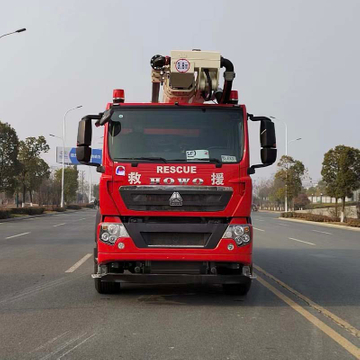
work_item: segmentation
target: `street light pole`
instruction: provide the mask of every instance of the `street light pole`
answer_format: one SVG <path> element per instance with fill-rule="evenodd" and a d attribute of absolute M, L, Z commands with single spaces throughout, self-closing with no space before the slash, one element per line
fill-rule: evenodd
<path fill-rule="evenodd" d="M 66 117 L 68 113 L 74 110 L 78 109 L 82 107 L 82 105 L 80 105 L 66 111 L 63 118 L 63 134 L 62 139 L 63 143 L 62 160 L 62 169 L 61 188 L 61 202 L 60 206 L 63 207 L 64 207 L 64 181 L 65 161 L 65 145 L 66 139 L 65 141 L 66 131 Z"/>
<path fill-rule="evenodd" d="M 0 38 L 4 38 L 3 37 L 11 35 L 16 33 L 20 33 L 26 31 L 26 28 L 23 28 L 19 29 L 15 31 L 1 35 Z"/>
<path fill-rule="evenodd" d="M 279 119 L 273 116 L 270 116 L 270 118 L 277 120 L 279 120 L 284 124 L 285 128 L 285 155 L 288 156 L 288 129 L 287 125 L 285 121 L 281 119 Z M 288 196 L 287 181 L 287 177 L 288 173 L 286 168 L 286 173 L 285 192 L 285 212 L 288 212 Z"/>
<path fill-rule="evenodd" d="M 302 139 L 301 137 L 288 141 L 288 129 L 287 125 L 285 121 L 281 119 L 279 119 L 273 116 L 271 116 L 269 117 L 275 120 L 279 120 L 284 124 L 285 128 L 285 155 L 288 156 L 288 145 L 292 142 L 297 141 Z M 287 184 L 288 170 L 286 165 L 286 173 L 285 192 L 285 212 L 288 212 L 288 188 Z"/>
<path fill-rule="evenodd" d="M 90 204 L 92 197 L 92 180 L 91 167 L 89 167 L 89 194 L 88 198 L 89 197 L 88 201 Z"/>

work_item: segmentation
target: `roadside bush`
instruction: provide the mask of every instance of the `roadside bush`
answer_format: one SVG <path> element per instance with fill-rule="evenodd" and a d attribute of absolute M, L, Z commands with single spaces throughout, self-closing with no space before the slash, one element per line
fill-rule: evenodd
<path fill-rule="evenodd" d="M 346 224 L 350 226 L 356 227 L 360 227 L 360 219 L 349 219 Z"/>
<path fill-rule="evenodd" d="M 35 208 L 28 208 L 28 214 L 31 215 L 39 215 L 44 213 L 45 209 L 44 207 L 39 207 Z"/>
<path fill-rule="evenodd" d="M 83 207 L 77 204 L 70 204 L 65 207 L 68 209 L 75 210 L 79 210 Z"/>
<path fill-rule="evenodd" d="M 292 218 L 294 217 L 294 213 L 290 212 L 285 212 L 287 213 L 281 213 L 281 217 L 288 218 Z"/>
<path fill-rule="evenodd" d="M 52 211 L 60 212 L 64 212 L 67 210 L 65 209 L 67 208 L 63 207 L 57 206 L 59 207 L 54 207 L 53 206 Z"/>
<path fill-rule="evenodd" d="M 0 219 L 5 219 L 10 218 L 11 215 L 9 210 L 0 210 Z"/>
<path fill-rule="evenodd" d="M 308 221 L 323 222 L 339 222 L 340 220 L 339 218 L 326 216 L 322 215 L 307 213 L 297 213 L 291 212 L 293 213 L 287 212 L 289 213 L 282 213 L 281 217 L 288 218 L 296 218 L 303 219 Z"/>
<path fill-rule="evenodd" d="M 45 210 L 45 208 L 43 207 L 31 207 L 25 208 L 13 208 L 10 210 L 11 214 L 31 215 L 38 215 L 42 214 Z"/>

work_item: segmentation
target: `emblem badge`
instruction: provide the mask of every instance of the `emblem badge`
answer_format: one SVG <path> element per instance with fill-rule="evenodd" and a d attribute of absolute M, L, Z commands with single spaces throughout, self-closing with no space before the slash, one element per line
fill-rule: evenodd
<path fill-rule="evenodd" d="M 179 192 L 173 192 L 169 200 L 169 205 L 173 207 L 180 206 L 184 205 L 183 204 L 183 200 Z"/>
<path fill-rule="evenodd" d="M 116 175 L 120 176 L 124 176 L 125 174 L 125 167 L 123 166 L 117 166 L 115 171 Z"/>

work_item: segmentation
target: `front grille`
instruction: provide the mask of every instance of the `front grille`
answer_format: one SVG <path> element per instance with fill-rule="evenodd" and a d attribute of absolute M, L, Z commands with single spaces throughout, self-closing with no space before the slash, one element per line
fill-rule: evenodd
<path fill-rule="evenodd" d="M 210 211 L 221 211 L 225 209 L 232 195 L 233 191 L 231 187 L 227 187 L 187 186 L 124 186 L 119 189 L 122 198 L 127 208 L 131 210 L 144 211 L 201 211 L 205 212 Z M 170 206 L 170 199 L 174 192 L 180 193 L 182 201 L 181 206 Z"/>
<path fill-rule="evenodd" d="M 153 232 L 147 233 L 141 232 L 141 236 L 142 236 L 146 244 L 150 247 L 205 247 L 208 240 L 211 234 L 209 233 L 193 233 L 173 232 L 169 233 L 165 232 Z"/>

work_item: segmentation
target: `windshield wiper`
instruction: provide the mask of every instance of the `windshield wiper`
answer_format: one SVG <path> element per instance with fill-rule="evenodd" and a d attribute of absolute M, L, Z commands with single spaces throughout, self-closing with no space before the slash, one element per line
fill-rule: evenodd
<path fill-rule="evenodd" d="M 132 158 L 114 158 L 115 161 L 127 160 L 136 161 L 140 161 L 144 160 L 149 161 L 160 161 L 166 163 L 167 163 L 167 160 L 165 158 L 161 157 L 136 157 Z"/>
<path fill-rule="evenodd" d="M 222 167 L 222 163 L 219 159 L 215 158 L 206 158 L 202 159 L 174 159 L 168 160 L 166 161 L 170 163 L 174 161 L 191 162 L 197 162 L 202 163 L 207 162 L 212 163 L 216 163 L 216 167 Z"/>

